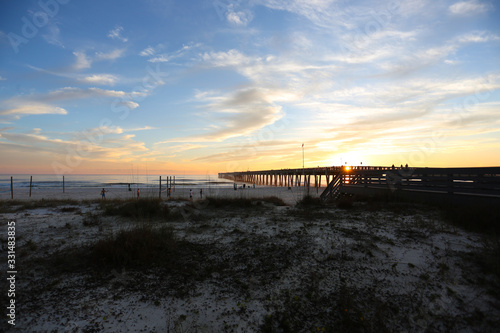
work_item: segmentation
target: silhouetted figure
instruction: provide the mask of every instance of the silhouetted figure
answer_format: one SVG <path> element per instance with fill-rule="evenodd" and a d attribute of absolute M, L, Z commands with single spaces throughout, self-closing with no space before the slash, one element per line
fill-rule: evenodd
<path fill-rule="evenodd" d="M 138 187 L 137 192 L 137 198 L 140 198 L 140 190 Z"/>
<path fill-rule="evenodd" d="M 200 200 L 203 196 L 203 191 L 201 188 L 199 194 L 200 192 Z"/>
<path fill-rule="evenodd" d="M 103 199 L 107 198 L 105 196 L 106 191 L 107 192 L 103 187 L 100 193 L 101 193 L 101 198 Z"/>

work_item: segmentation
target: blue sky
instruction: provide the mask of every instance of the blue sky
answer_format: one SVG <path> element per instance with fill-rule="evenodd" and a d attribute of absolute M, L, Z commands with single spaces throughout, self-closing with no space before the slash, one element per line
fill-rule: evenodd
<path fill-rule="evenodd" d="M 500 166 L 500 9 L 496 1 L 346 1 L 342 0 L 168 1 L 78 1 L 74 0 L 24 1 L 2 0 L 0 15 L 0 173 L 209 173 L 229 171 L 302 167 L 302 142 L 306 167 L 340 164 L 438 166 Z"/>

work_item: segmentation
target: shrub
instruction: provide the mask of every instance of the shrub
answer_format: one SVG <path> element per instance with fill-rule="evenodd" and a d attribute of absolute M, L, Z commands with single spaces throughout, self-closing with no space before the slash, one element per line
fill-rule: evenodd
<path fill-rule="evenodd" d="M 281 198 L 274 196 L 268 196 L 270 197 L 265 197 L 261 199 L 261 201 L 273 204 L 276 206 L 286 206 L 286 204 Z"/>
<path fill-rule="evenodd" d="M 154 265 L 170 266 L 175 261 L 177 246 L 177 241 L 173 233 L 172 229 L 165 227 L 158 229 L 154 229 L 150 227 L 137 227 L 129 230 L 122 230 L 118 234 L 99 241 L 91 248 L 91 260 L 96 263 L 99 267 L 112 267 L 116 268 L 129 267 L 150 267 Z"/>
<path fill-rule="evenodd" d="M 85 226 L 98 226 L 102 223 L 100 215 L 94 214 L 90 212 L 87 212 L 84 216 L 82 223 Z"/>
<path fill-rule="evenodd" d="M 323 205 L 321 198 L 317 197 L 313 197 L 310 195 L 305 195 L 301 200 L 297 202 L 297 206 L 300 207 L 306 207 L 319 206 Z"/>

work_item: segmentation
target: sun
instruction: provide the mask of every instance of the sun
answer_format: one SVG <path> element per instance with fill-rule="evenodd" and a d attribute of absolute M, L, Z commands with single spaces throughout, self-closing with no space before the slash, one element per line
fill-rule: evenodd
<path fill-rule="evenodd" d="M 369 165 L 368 161 L 367 159 L 368 155 L 361 152 L 356 152 L 352 152 L 338 153 L 328 159 L 329 165 L 339 165 L 352 167 L 354 166 Z"/>

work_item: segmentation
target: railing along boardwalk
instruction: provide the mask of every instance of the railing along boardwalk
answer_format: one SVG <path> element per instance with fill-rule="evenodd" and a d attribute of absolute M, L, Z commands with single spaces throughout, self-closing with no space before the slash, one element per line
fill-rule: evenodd
<path fill-rule="evenodd" d="M 376 191 L 393 193 L 400 192 L 414 192 L 457 195 L 466 195 L 480 197 L 489 197 L 500 198 L 500 167 L 445 168 L 421 168 L 371 166 L 339 167 L 341 166 L 298 169 L 290 169 L 219 173 L 219 178 L 228 179 L 238 182 L 242 182 L 272 186 L 312 186 L 311 180 L 314 180 L 314 187 L 321 187 L 322 177 L 326 180 L 326 188 L 320 196 L 324 199 L 335 197 L 340 193 L 361 194 L 370 194 Z"/>

